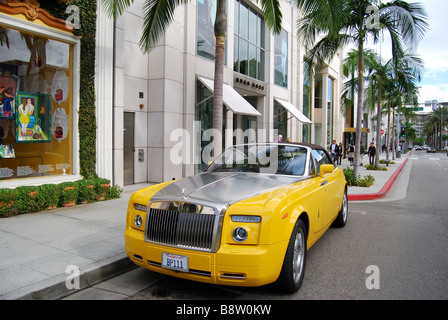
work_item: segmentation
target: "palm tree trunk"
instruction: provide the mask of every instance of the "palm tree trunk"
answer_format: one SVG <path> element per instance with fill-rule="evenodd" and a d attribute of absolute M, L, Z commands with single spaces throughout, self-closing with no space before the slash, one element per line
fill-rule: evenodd
<path fill-rule="evenodd" d="M 215 37 L 216 40 L 215 57 L 214 93 L 213 116 L 213 127 L 215 131 L 213 143 L 213 156 L 216 157 L 222 152 L 223 122 L 223 78 L 225 43 L 227 24 L 226 4 L 226 0 L 218 0 L 216 19 L 214 27 Z"/>
<path fill-rule="evenodd" d="M 389 160 L 390 141 L 391 134 L 390 121 L 390 106 L 388 106 L 388 117 L 387 132 L 386 149 L 386 160 Z"/>
<path fill-rule="evenodd" d="M 393 110 L 392 121 L 392 155 L 392 160 L 395 160 L 396 148 L 395 139 L 396 135 L 395 128 L 395 109 L 391 109 Z"/>
<path fill-rule="evenodd" d="M 378 88 L 378 92 L 377 111 L 377 123 L 376 142 L 376 149 L 375 164 L 374 162 L 375 167 L 379 167 L 379 162 L 381 143 L 381 132 L 380 134 L 381 126 L 381 84 L 379 84 Z"/>
<path fill-rule="evenodd" d="M 361 34 L 360 36 L 358 48 L 358 88 L 357 111 L 356 131 L 355 148 L 355 157 L 354 170 L 354 174 L 357 179 L 358 174 L 360 155 L 360 150 L 362 135 L 362 115 L 363 93 L 364 66 L 364 46 L 362 38 L 363 38 Z"/>

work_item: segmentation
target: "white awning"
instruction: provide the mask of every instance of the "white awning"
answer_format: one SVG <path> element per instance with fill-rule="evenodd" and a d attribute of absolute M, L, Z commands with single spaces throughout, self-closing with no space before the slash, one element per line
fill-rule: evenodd
<path fill-rule="evenodd" d="M 275 98 L 275 100 L 279 103 L 296 118 L 301 122 L 304 123 L 308 124 L 312 124 L 312 120 L 311 122 L 301 111 L 300 112 L 297 108 L 287 101 L 281 99 Z"/>
<path fill-rule="evenodd" d="M 223 98 L 224 104 L 234 112 L 234 113 L 239 114 L 255 116 L 261 116 L 261 114 L 246 100 L 235 90 L 230 86 L 226 84 L 223 84 Z M 214 81 L 212 80 L 197 76 L 198 78 L 212 93 L 214 90 Z"/>

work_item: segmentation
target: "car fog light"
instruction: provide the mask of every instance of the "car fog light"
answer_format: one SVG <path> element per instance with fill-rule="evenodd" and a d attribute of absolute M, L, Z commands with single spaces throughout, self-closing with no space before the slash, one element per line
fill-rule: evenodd
<path fill-rule="evenodd" d="M 248 233 L 246 229 L 242 227 L 238 227 L 234 229 L 233 234 L 233 239 L 237 242 L 242 242 L 246 240 L 248 235 Z"/>
<path fill-rule="evenodd" d="M 134 219 L 135 226 L 138 228 L 140 228 L 142 225 L 142 217 L 140 215 L 136 215 Z"/>

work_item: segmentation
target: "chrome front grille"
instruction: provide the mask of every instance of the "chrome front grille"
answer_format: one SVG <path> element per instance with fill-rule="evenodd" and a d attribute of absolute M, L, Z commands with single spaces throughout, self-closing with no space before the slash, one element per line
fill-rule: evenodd
<path fill-rule="evenodd" d="M 146 241 L 148 242 L 175 247 L 179 247 L 203 251 L 215 251 L 216 247 L 219 221 L 219 215 L 198 213 L 194 212 L 183 212 L 180 210 L 171 210 L 161 209 L 150 207 L 148 210 L 146 232 Z"/>

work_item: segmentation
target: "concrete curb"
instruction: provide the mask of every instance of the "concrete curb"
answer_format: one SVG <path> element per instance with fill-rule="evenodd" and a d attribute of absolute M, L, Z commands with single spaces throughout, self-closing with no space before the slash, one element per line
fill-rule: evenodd
<path fill-rule="evenodd" d="M 405 164 L 407 163 L 408 159 L 407 157 L 402 164 L 401 164 L 379 192 L 375 193 L 367 194 L 356 194 L 348 195 L 348 201 L 357 201 L 374 200 L 379 199 L 385 196 L 390 190 Z"/>
<path fill-rule="evenodd" d="M 0 297 L 3 300 L 57 300 L 81 290 L 85 289 L 103 281 L 129 271 L 137 267 L 127 256 L 124 252 L 118 256 L 110 258 L 100 262 L 87 266 L 80 271 L 79 278 L 80 289 L 67 289 L 66 282 L 70 274 L 64 274 L 30 286 L 16 290 Z"/>

